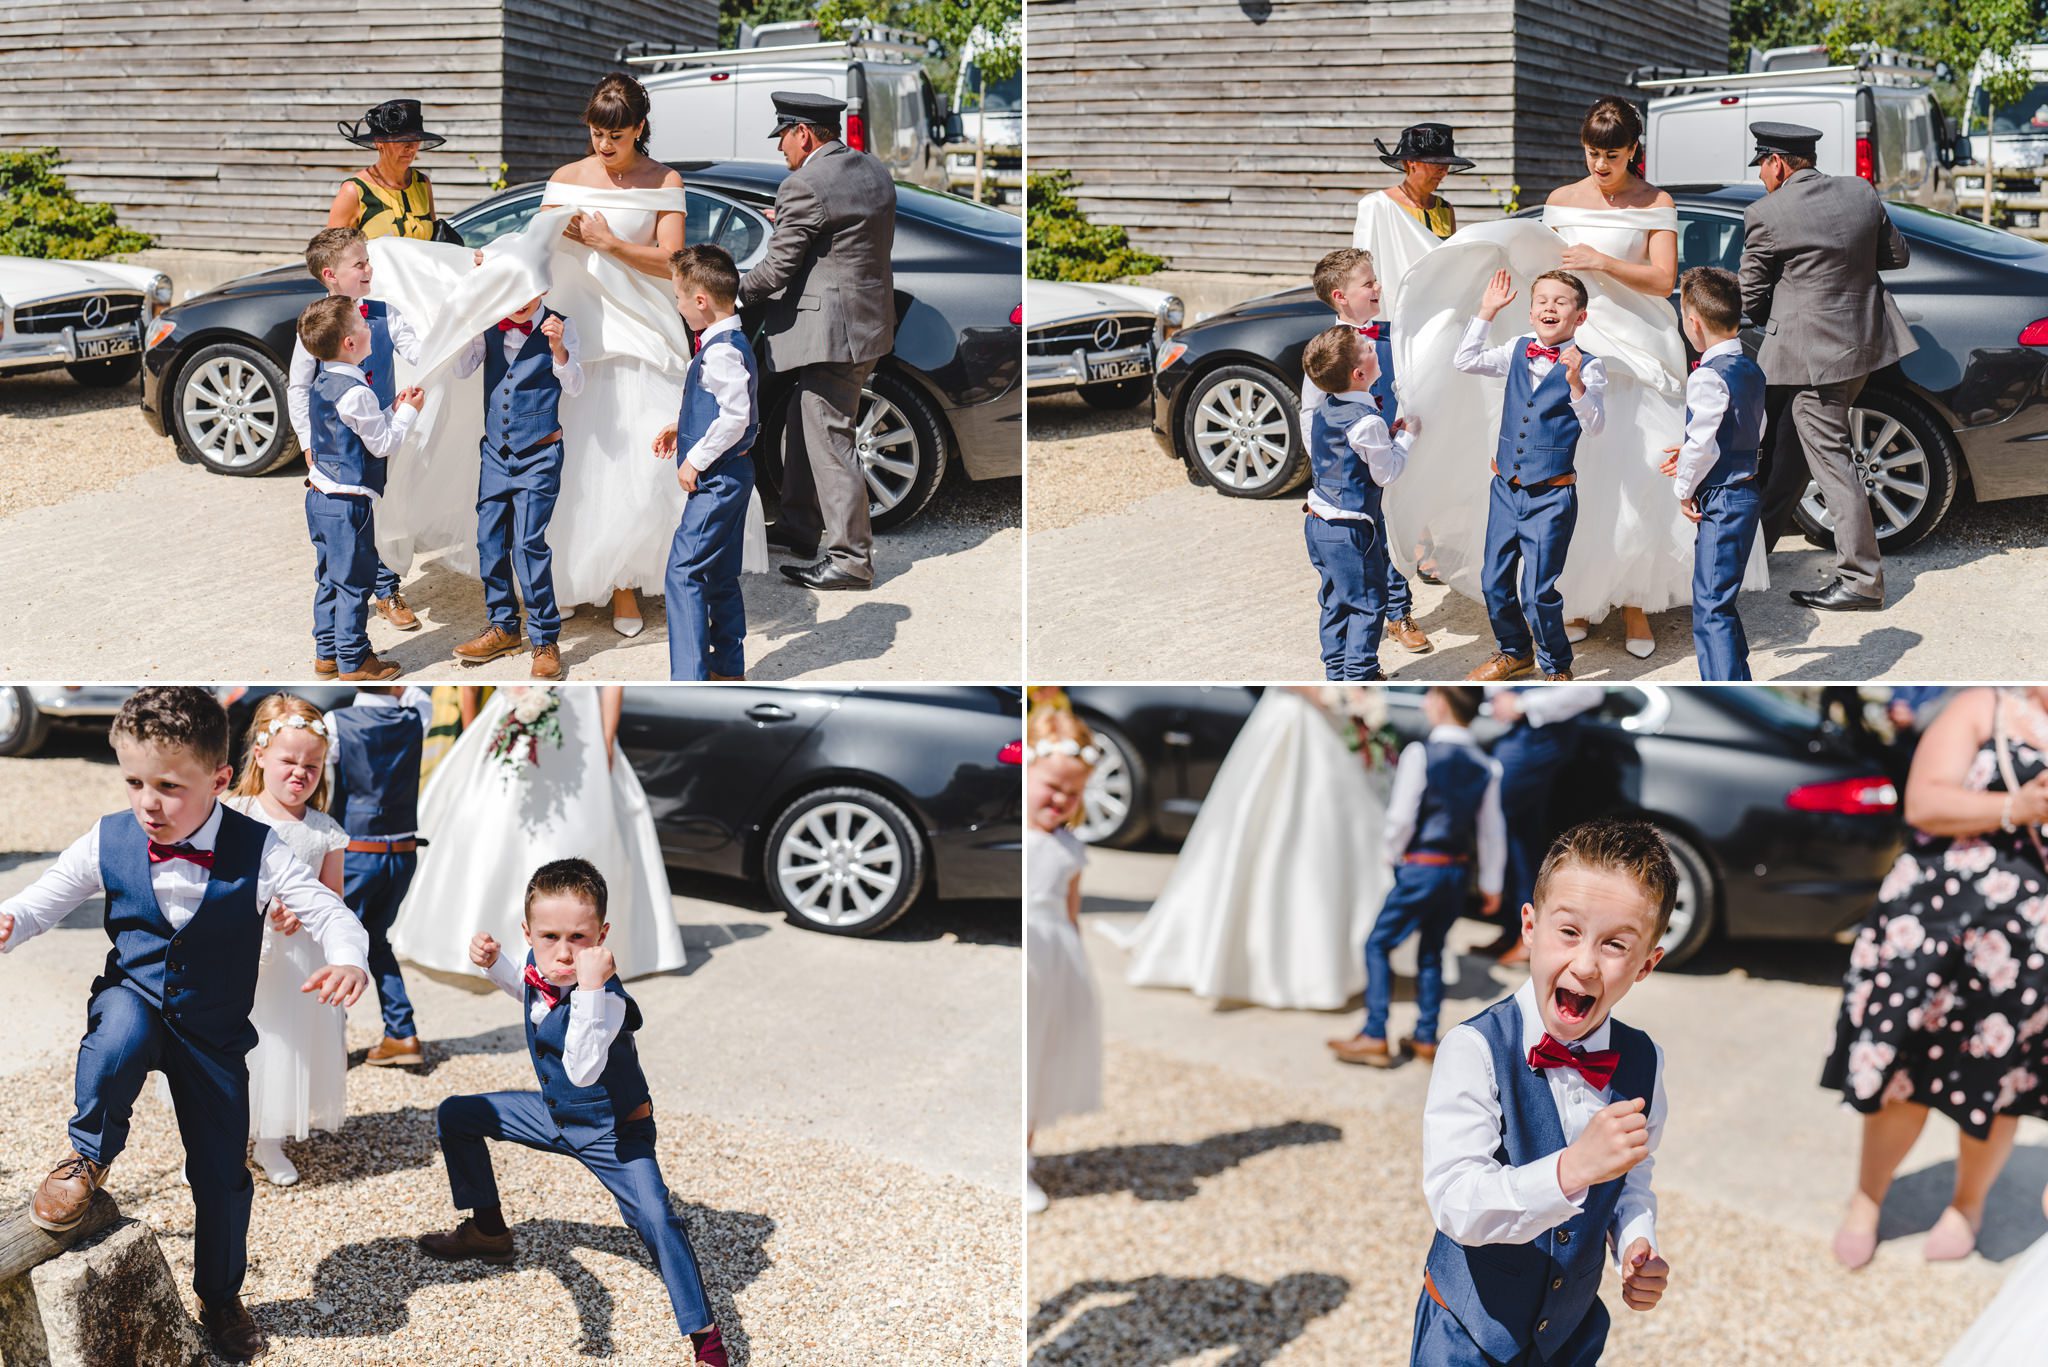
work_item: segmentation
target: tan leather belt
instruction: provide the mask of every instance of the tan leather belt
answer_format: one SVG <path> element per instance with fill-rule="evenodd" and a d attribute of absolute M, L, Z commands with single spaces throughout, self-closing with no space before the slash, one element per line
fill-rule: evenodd
<path fill-rule="evenodd" d="M 346 852 L 379 853 L 393 853 L 414 852 L 418 846 L 415 838 L 406 838 L 397 840 L 361 840 L 351 839 L 346 848 Z"/>
<path fill-rule="evenodd" d="M 1432 1301 L 1440 1308 L 1449 1309 L 1437 1289 L 1429 1272 L 1425 1269 L 1425 1289 Z"/>
<path fill-rule="evenodd" d="M 1469 862 L 1468 856 L 1453 855 L 1437 852 L 1416 852 L 1404 855 L 1403 863 L 1431 866 L 1452 866 L 1463 865 Z"/>
<path fill-rule="evenodd" d="M 1531 484 L 1525 484 L 1516 479 L 1510 479 L 1510 485 L 1526 489 L 1539 489 L 1570 486 L 1576 483 L 1576 472 L 1558 476 Z"/>
<path fill-rule="evenodd" d="M 630 1113 L 622 1118 L 619 1123 L 630 1123 L 645 1119 L 651 1118 L 652 1113 L 651 1100 L 642 1103 Z"/>

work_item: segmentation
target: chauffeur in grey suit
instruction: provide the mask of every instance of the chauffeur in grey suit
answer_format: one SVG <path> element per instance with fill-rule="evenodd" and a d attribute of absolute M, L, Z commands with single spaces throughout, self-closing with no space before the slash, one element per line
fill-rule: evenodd
<path fill-rule="evenodd" d="M 1794 458 L 1799 449 L 1835 523 L 1835 576 L 1825 587 L 1790 594 L 1801 605 L 1824 610 L 1873 610 L 1884 606 L 1882 566 L 1864 479 L 1851 446 L 1847 414 L 1869 375 L 1916 349 L 1917 344 L 1877 273 L 1906 266 L 1910 251 L 1871 184 L 1857 177 L 1826 175 L 1813 167 L 1819 131 L 1799 125 L 1761 122 L 1749 125 L 1766 194 L 1747 208 L 1740 276 L 1743 310 L 1765 333 L 1757 359 L 1770 386 L 1787 402 L 1772 406 L 1791 415 L 1775 442 L 1763 520 L 1768 535 L 1783 529 L 1806 480 Z"/>
<path fill-rule="evenodd" d="M 804 559 L 825 551 L 814 563 L 782 566 L 784 576 L 816 590 L 866 590 L 873 578 L 869 498 L 864 470 L 855 448 L 855 424 L 863 386 L 878 360 L 893 349 L 896 320 L 891 259 L 895 226 L 895 186 L 879 161 L 840 142 L 842 102 L 817 95 L 775 92 L 775 137 L 791 171 L 777 193 L 773 230 L 765 256 L 741 281 L 741 304 L 766 301 L 763 341 L 770 370 L 797 376 L 788 417 L 780 515 L 769 539 Z"/>

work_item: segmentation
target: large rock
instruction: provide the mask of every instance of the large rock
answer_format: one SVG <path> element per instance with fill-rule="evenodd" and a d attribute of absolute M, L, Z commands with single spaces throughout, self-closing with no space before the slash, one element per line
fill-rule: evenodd
<path fill-rule="evenodd" d="M 0 1355 L 9 1367 L 142 1367 L 186 1367 L 203 1353 L 198 1333 L 185 1310 L 168 1265 L 153 1233 L 139 1221 L 123 1219 L 99 1236 L 38 1267 L 0 1292 L 18 1299 L 25 1282 L 43 1343 L 40 1356 L 13 1356 L 35 1351 L 26 1334 L 0 1340 Z"/>

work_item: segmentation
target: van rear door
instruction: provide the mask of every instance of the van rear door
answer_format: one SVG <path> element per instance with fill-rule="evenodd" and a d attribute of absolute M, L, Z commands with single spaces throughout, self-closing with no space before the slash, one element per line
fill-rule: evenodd
<path fill-rule="evenodd" d="M 1824 90 L 1757 90 L 1745 96 L 1744 125 L 1755 122 L 1776 122 L 1803 125 L 1821 131 L 1817 150 L 1817 168 L 1828 175 L 1851 175 L 1855 174 L 1856 115 L 1856 87 L 1847 86 Z M 1755 168 L 1749 168 L 1744 178 L 1753 182 L 1761 179 Z"/>
<path fill-rule="evenodd" d="M 788 66 L 741 67 L 732 84 L 736 87 L 734 149 L 726 155 L 741 161 L 779 163 L 784 159 L 769 136 L 776 118 L 772 97 L 773 92 L 807 93 L 845 101 L 846 67 L 837 64 L 793 63 Z"/>
<path fill-rule="evenodd" d="M 670 76 L 657 77 L 648 82 L 651 155 L 661 160 L 728 159 L 733 156 L 735 91 L 737 83 L 731 68 L 695 68 Z"/>
<path fill-rule="evenodd" d="M 1652 103 L 1647 133 L 1647 179 L 1657 185 L 1734 183 L 1749 175 L 1744 166 L 1751 150 L 1739 96 L 1707 92 L 1672 97 Z"/>

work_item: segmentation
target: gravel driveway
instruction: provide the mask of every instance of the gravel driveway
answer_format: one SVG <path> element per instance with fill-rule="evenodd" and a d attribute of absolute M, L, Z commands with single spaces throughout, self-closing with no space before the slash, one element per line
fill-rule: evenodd
<path fill-rule="evenodd" d="M 1036 1172 L 1053 1205 L 1029 1221 L 1029 1345 L 1034 1363 L 1270 1362 L 1293 1364 L 1405 1363 L 1430 1220 L 1420 1194 L 1420 1120 L 1429 1072 L 1419 1064 L 1381 1072 L 1332 1063 L 1321 1041 L 1357 1029 L 1357 1014 L 1215 1008 L 1180 992 L 1130 989 L 1121 979 L 1126 955 L 1094 932 L 1085 936 L 1105 1005 L 1106 1110 L 1066 1121 L 1038 1135 Z M 1936 1120 L 1900 1170 L 1874 1263 L 1852 1275 L 1832 1262 L 1828 1239 L 1852 1179 L 1857 1121 L 1814 1083 L 1830 1043 L 1844 951 L 1834 945 L 1744 945 L 1715 951 L 1688 971 L 1654 975 L 1631 993 L 1622 1013 L 1665 1047 L 1672 1116 L 1657 1163 L 1660 1229 L 1674 1275 L 1665 1303 L 1648 1315 L 1625 1310 L 1611 1272 L 1601 1290 L 1615 1319 L 1611 1357 L 1636 1362 L 1924 1364 L 1936 1360 L 1994 1294 L 2017 1254 L 2046 1233 L 2039 1198 L 2048 1176 L 2048 1123 L 2023 1121 L 2015 1157 L 1995 1191 L 1978 1256 L 1950 1266 L 1925 1264 L 1918 1251 L 1953 1178 L 1955 1129 Z M 1084 924 L 1131 923 L 1162 887 L 1172 855 L 1095 850 L 1084 884 Z M 1470 952 L 1491 933 L 1467 922 L 1453 934 L 1446 1017 L 1457 1021 L 1521 981 Z M 1396 1030 L 1412 1022 L 1412 944 L 1397 960 Z"/>
<path fill-rule="evenodd" d="M 253 479 L 224 478 L 178 462 L 170 442 L 151 433 L 138 408 L 139 387 L 91 392 L 60 373 L 0 380 L 0 446 L 9 477 L 0 493 L 0 582 L 35 588 L 14 593 L 0 643 L 0 676 L 12 678 L 299 679 L 311 677 L 312 549 L 304 527 L 302 480 L 288 470 Z M 1021 479 L 973 482 L 956 466 L 925 515 L 876 541 L 877 588 L 865 594 L 814 594 L 771 574 L 746 576 L 749 676 L 756 679 L 829 678 L 900 681 L 1015 679 L 1022 652 Z M 457 665 L 450 652 L 485 626 L 480 584 L 427 558 L 409 571 L 404 591 L 424 626 L 405 634 L 372 617 L 372 648 L 401 665 L 410 682 L 485 681 L 526 677 L 529 661 L 523 653 L 477 667 Z M 563 664 L 570 678 L 633 680 L 668 678 L 661 599 L 642 594 L 648 630 L 630 642 L 611 631 L 608 608 L 582 608 L 562 629 Z M 189 631 L 140 630 L 142 623 L 193 623 Z"/>
<path fill-rule="evenodd" d="M 1030 677 L 1104 681 L 1299 680 L 1320 677 L 1315 574 L 1303 550 L 1299 496 L 1260 501 L 1233 499 L 1193 485 L 1151 437 L 1147 407 L 1104 415 L 1064 396 L 1030 404 Z M 1879 614 L 1819 614 L 1797 607 L 1785 596 L 1790 588 L 1816 586 L 1830 558 L 1795 535 L 1779 542 L 1769 559 L 1773 588 L 1743 595 L 1740 607 L 1758 680 L 2024 679 L 2048 672 L 2048 648 L 2037 636 L 2012 631 L 2012 602 L 2048 592 L 2048 497 L 1972 505 L 1960 501 L 1934 536 L 1887 562 L 1888 607 Z M 1437 648 L 1418 657 L 1389 644 L 1380 661 L 1390 677 L 1411 681 L 1460 679 L 1493 651 L 1482 604 L 1416 580 L 1416 617 Z M 1618 612 L 1574 650 L 1578 678 L 1696 680 L 1689 607 L 1653 617 L 1660 648 L 1646 661 L 1624 652 Z"/>

